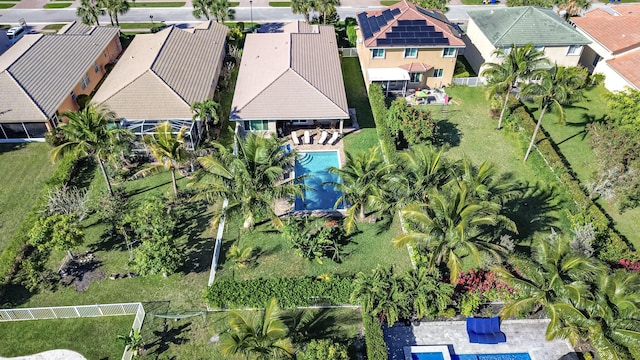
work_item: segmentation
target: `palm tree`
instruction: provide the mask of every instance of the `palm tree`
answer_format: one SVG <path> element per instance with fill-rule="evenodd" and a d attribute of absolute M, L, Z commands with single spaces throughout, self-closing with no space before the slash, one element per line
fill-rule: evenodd
<path fill-rule="evenodd" d="M 354 231 L 356 226 L 356 219 L 364 220 L 366 215 L 365 209 L 368 203 L 375 202 L 393 166 L 385 164 L 380 156 L 378 147 L 374 147 L 354 157 L 349 153 L 346 154 L 346 164 L 341 168 L 332 167 L 327 170 L 333 174 L 338 174 L 342 182 L 331 182 L 325 183 L 333 186 L 342 193 L 335 203 L 336 208 L 343 204 L 348 204 L 348 208 L 344 222 L 345 229 L 348 234 Z"/>
<path fill-rule="evenodd" d="M 231 6 L 228 0 L 213 0 L 210 9 L 211 13 L 215 18 L 217 22 L 224 22 L 225 19 L 233 20 L 235 17 L 235 10 L 231 8 Z"/>
<path fill-rule="evenodd" d="M 498 124 L 497 129 L 501 129 L 505 112 L 508 106 L 508 101 L 512 91 L 520 82 L 529 80 L 534 71 L 548 64 L 548 60 L 544 57 L 544 53 L 536 48 L 533 44 L 530 43 L 522 47 L 518 47 L 514 44 L 508 53 L 503 49 L 498 49 L 494 51 L 494 55 L 503 58 L 502 63 L 488 63 L 486 68 L 481 75 L 488 77 L 488 93 L 490 97 L 496 96 L 498 94 L 505 94 L 505 100 L 501 112 Z"/>
<path fill-rule="evenodd" d="M 445 148 L 438 149 L 432 146 L 414 146 L 410 150 L 404 151 L 399 154 L 400 161 L 406 181 L 405 197 L 407 201 L 426 201 L 426 195 L 431 189 L 440 188 L 450 180 L 450 170 L 448 161 L 444 158 Z"/>
<path fill-rule="evenodd" d="M 556 64 L 551 69 L 535 71 L 539 80 L 528 84 L 523 90 L 523 95 L 528 96 L 533 96 L 536 100 L 540 109 L 540 114 L 537 123 L 524 159 L 526 161 L 535 143 L 537 135 L 539 131 L 543 117 L 548 110 L 555 112 L 558 116 L 560 122 L 564 124 L 565 114 L 563 106 L 570 105 L 576 102 L 582 101 L 584 98 L 583 92 L 587 77 L 587 69 L 580 67 L 563 67 Z"/>
<path fill-rule="evenodd" d="M 410 300 L 402 278 L 393 274 L 393 269 L 379 265 L 368 274 L 362 272 L 358 273 L 354 279 L 350 301 L 361 304 L 363 311 L 379 318 L 380 322 L 386 320 L 389 326 L 392 326 L 399 318 L 408 316 L 410 312 L 409 307 Z"/>
<path fill-rule="evenodd" d="M 405 280 L 407 289 L 412 292 L 411 296 L 413 309 L 415 317 L 419 319 L 426 317 L 432 318 L 443 312 L 451 302 L 454 289 L 452 285 L 440 282 L 440 273 L 434 269 L 431 274 L 428 268 L 424 267 L 418 267 L 411 270 L 407 275 Z"/>
<path fill-rule="evenodd" d="M 482 265 L 481 252 L 486 252 L 499 259 L 504 250 L 501 246 L 484 239 L 481 231 L 484 226 L 496 225 L 501 219 L 499 212 L 501 208 L 499 204 L 487 201 L 480 202 L 472 199 L 464 182 L 456 186 L 448 187 L 439 191 L 433 191 L 429 196 L 428 203 L 413 203 L 408 205 L 401 211 L 401 215 L 409 224 L 410 231 L 393 239 L 394 245 L 398 247 L 416 243 L 424 246 L 432 254 L 428 264 L 430 268 L 436 268 L 446 263 L 452 284 L 456 282 L 459 274 L 462 270 L 462 256 L 470 256 L 476 265 Z M 507 218 L 502 221 L 505 227 L 515 231 L 515 224 Z"/>
<path fill-rule="evenodd" d="M 219 103 L 216 102 L 211 99 L 205 99 L 204 101 L 196 102 L 191 105 L 191 110 L 193 113 L 193 121 L 200 121 L 204 122 L 206 135 L 209 136 L 210 134 L 209 124 L 217 125 L 219 122 L 219 118 L 218 111 L 220 107 Z"/>
<path fill-rule="evenodd" d="M 195 18 L 200 19 L 203 15 L 208 20 L 210 20 L 210 9 L 214 1 L 210 0 L 193 0 L 193 11 L 192 13 Z"/>
<path fill-rule="evenodd" d="M 305 20 L 308 24 L 310 20 L 310 16 L 309 14 L 314 8 L 314 4 L 313 0 L 292 0 L 291 5 L 292 13 L 296 14 L 300 14 L 304 15 Z"/>
<path fill-rule="evenodd" d="M 115 114 L 103 106 L 89 105 L 84 109 L 76 112 L 70 111 L 64 113 L 63 116 L 69 120 L 61 125 L 60 130 L 64 135 L 67 141 L 51 150 L 50 156 L 53 161 L 59 160 L 62 156 L 68 152 L 75 152 L 93 158 L 97 161 L 105 180 L 109 194 L 112 196 L 113 192 L 109 178 L 104 165 L 104 160 L 112 155 L 112 151 L 118 142 L 130 137 L 124 135 L 123 133 L 130 133 L 126 130 L 115 128 L 110 128 L 110 126 L 117 118 Z"/>
<path fill-rule="evenodd" d="M 591 1 L 587 0 L 561 0 L 557 3 L 558 9 L 557 7 L 558 14 L 565 10 L 565 19 L 567 20 L 571 17 L 580 15 L 582 11 L 588 10 L 592 5 Z"/>
<path fill-rule="evenodd" d="M 291 358 L 294 353 L 293 345 L 288 337 L 288 328 L 282 320 L 281 313 L 275 298 L 271 298 L 267 303 L 263 312 L 258 315 L 254 312 L 248 313 L 242 313 L 235 311 L 229 311 L 230 332 L 226 333 L 223 337 L 220 344 L 221 351 L 223 355 L 228 356 L 239 354 L 250 358 L 257 359 Z"/>
<path fill-rule="evenodd" d="M 134 358 L 138 356 L 139 351 L 144 348 L 144 341 L 142 336 L 139 330 L 133 330 L 130 334 L 125 336 L 120 334 L 117 338 L 123 341 L 126 347 L 131 350 Z"/>
<path fill-rule="evenodd" d="M 156 133 L 144 136 L 143 140 L 156 162 L 135 174 L 134 176 L 145 176 L 159 171 L 166 170 L 171 171 L 174 195 L 178 197 L 178 191 L 175 171 L 180 168 L 180 164 L 189 156 L 184 146 L 184 136 L 187 130 L 185 127 L 181 128 L 179 132 L 174 136 L 173 129 L 171 123 L 167 121 L 160 124 L 156 127 Z"/>
<path fill-rule="evenodd" d="M 531 256 L 526 258 L 514 257 L 510 262 L 512 269 L 500 267 L 494 269 L 495 274 L 520 294 L 518 299 L 506 305 L 501 312 L 501 316 L 509 317 L 535 313 L 543 309 L 550 320 L 546 333 L 547 339 L 552 339 L 561 334 L 565 338 L 576 340 L 579 335 L 566 319 L 582 316 L 576 305 L 585 301 L 588 291 L 588 281 L 602 269 L 585 255 L 571 252 L 569 243 L 555 234 L 546 239 L 539 239 L 533 244 Z"/>
<path fill-rule="evenodd" d="M 99 16 L 104 15 L 105 11 L 102 7 L 100 0 L 81 0 L 81 4 L 76 11 L 76 15 L 80 18 L 82 23 L 88 25 L 99 25 Z"/>
<path fill-rule="evenodd" d="M 103 0 L 103 4 L 106 9 L 106 11 L 110 18 L 111 24 L 114 25 L 114 19 L 115 21 L 115 25 L 119 27 L 118 15 L 123 15 L 129 11 L 130 6 L 127 0 Z"/>
<path fill-rule="evenodd" d="M 283 179 L 283 173 L 291 171 L 297 152 L 283 152 L 281 148 L 283 141 L 279 140 L 274 136 L 266 138 L 250 132 L 245 139 L 237 138 L 237 157 L 231 150 L 218 143 L 213 143 L 217 151 L 211 155 L 197 158 L 203 167 L 201 171 L 196 172 L 194 180 L 191 184 L 198 192 L 195 198 L 205 200 L 216 205 L 218 210 L 214 213 L 213 224 L 217 223 L 223 214 L 238 214 L 244 218 L 244 229 L 254 226 L 259 217 L 268 217 L 276 227 L 282 227 L 284 222 L 275 214 L 273 206 L 276 199 L 291 199 L 296 196 L 301 197 L 304 185 L 299 182 L 302 178 Z M 225 199 L 229 200 L 226 209 L 223 205 Z"/>
<path fill-rule="evenodd" d="M 518 183 L 513 182 L 507 175 L 498 176 L 498 171 L 494 163 L 483 161 L 478 167 L 474 166 L 470 159 L 466 157 L 454 168 L 458 183 L 464 183 L 469 190 L 469 196 L 480 201 L 492 201 L 503 204 L 506 201 L 522 194 L 517 188 Z"/>
<path fill-rule="evenodd" d="M 243 246 L 241 247 L 235 244 L 229 248 L 229 249 L 226 255 L 226 260 L 234 264 L 235 267 L 240 268 L 246 268 L 250 262 L 252 251 L 253 253 L 253 248 L 248 246 Z"/>
<path fill-rule="evenodd" d="M 340 5 L 339 0 L 314 0 L 312 5 L 313 9 L 317 11 L 322 14 L 323 18 L 323 23 L 326 24 L 327 22 L 327 16 L 336 12 L 336 6 Z"/>

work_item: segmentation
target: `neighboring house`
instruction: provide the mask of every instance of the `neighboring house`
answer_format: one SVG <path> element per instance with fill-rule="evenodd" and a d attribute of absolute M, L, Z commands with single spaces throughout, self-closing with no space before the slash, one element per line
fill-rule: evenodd
<path fill-rule="evenodd" d="M 582 17 L 575 17 L 571 19 L 577 30 L 593 41 L 584 51 L 580 61 L 591 72 L 605 75 L 605 87 L 611 91 L 619 91 L 628 86 L 640 90 L 640 5 L 635 4 L 631 5 L 618 5 L 614 7 L 607 7 L 597 8 L 588 12 Z"/>
<path fill-rule="evenodd" d="M 171 26 L 155 34 L 140 34 L 136 36 L 93 98 L 93 102 L 105 105 L 121 119 L 121 125 L 131 130 L 139 136 L 155 132 L 156 127 L 160 122 L 170 121 L 176 133 L 183 127 L 187 128 L 185 140 L 188 149 L 192 149 L 197 145 L 201 132 L 199 121 L 193 121 L 192 104 L 213 97 L 225 57 L 225 44 L 228 27 L 211 21 L 198 24 L 195 28 L 183 29 Z"/>
<path fill-rule="evenodd" d="M 399 92 L 405 95 L 407 88 L 441 87 L 452 83 L 457 58 L 464 50 L 465 46 L 458 28 L 454 25 L 438 10 L 426 10 L 404 0 L 385 9 L 361 12 L 357 14 L 357 50 L 367 90 L 371 83 L 378 83 L 388 92 Z"/>
<path fill-rule="evenodd" d="M 114 61 L 122 51 L 118 28 L 110 27 L 91 27 L 75 22 L 60 30 L 58 34 L 28 34 L 0 56 L 0 142 L 43 141 L 47 130 L 57 126 L 60 117 L 65 111 L 78 111 L 77 96 L 91 93 L 106 73 L 105 65 Z"/>
<path fill-rule="evenodd" d="M 230 119 L 239 123 L 245 131 L 265 131 L 282 133 L 286 127 L 297 126 L 327 125 L 342 128 L 344 120 L 349 118 L 348 108 L 334 26 L 326 25 L 311 25 L 301 22 L 294 22 L 283 27 L 283 33 L 267 33 L 247 34 L 231 109 Z"/>
<path fill-rule="evenodd" d="M 527 6 L 525 7 L 497 8 L 484 10 L 468 10 L 469 20 L 465 40 L 467 47 L 464 55 L 475 72 L 480 74 L 482 66 L 485 62 L 498 63 L 502 60 L 494 55 L 495 49 L 503 49 L 508 52 L 512 45 L 521 46 L 531 43 L 544 52 L 545 56 L 553 63 L 563 66 L 577 66 L 584 46 L 591 42 L 579 33 L 557 14 L 554 10 L 550 9 Z"/>

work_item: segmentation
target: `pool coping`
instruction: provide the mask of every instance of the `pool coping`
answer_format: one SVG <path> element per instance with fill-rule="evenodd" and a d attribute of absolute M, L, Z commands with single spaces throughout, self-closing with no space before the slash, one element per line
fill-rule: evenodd
<path fill-rule="evenodd" d="M 412 354 L 425 353 L 441 353 L 444 360 L 451 360 L 450 352 L 448 346 L 442 345 L 421 345 L 417 346 L 404 346 L 403 348 L 404 350 L 405 360 L 412 360 Z M 421 351 L 425 349 L 427 351 Z"/>

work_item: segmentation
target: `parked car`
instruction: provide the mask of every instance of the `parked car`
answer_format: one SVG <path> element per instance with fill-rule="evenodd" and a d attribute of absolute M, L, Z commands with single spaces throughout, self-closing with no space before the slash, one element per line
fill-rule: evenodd
<path fill-rule="evenodd" d="M 6 34 L 9 39 L 10 44 L 14 44 L 22 38 L 26 32 L 26 29 L 22 26 L 18 26 L 16 27 L 12 27 L 8 30 Z"/>

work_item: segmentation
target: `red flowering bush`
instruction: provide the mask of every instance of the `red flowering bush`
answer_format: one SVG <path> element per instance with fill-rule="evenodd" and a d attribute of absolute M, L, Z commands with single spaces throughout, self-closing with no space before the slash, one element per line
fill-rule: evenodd
<path fill-rule="evenodd" d="M 630 271 L 640 273 L 640 261 L 633 261 L 626 259 L 621 259 L 618 264 L 618 267 L 623 268 L 628 271 Z"/>
<path fill-rule="evenodd" d="M 474 293 L 479 295 L 489 301 L 504 300 L 511 298 L 516 292 L 504 282 L 498 279 L 494 272 L 483 270 L 477 270 L 471 269 L 469 272 L 460 274 L 456 285 L 455 292 L 459 294 Z"/>
<path fill-rule="evenodd" d="M 387 124 L 395 137 L 401 132 L 407 142 L 412 145 L 431 142 L 435 129 L 435 122 L 433 121 L 431 112 L 422 107 L 415 107 L 408 104 L 405 99 L 395 99 L 391 105 L 387 114 Z"/>

